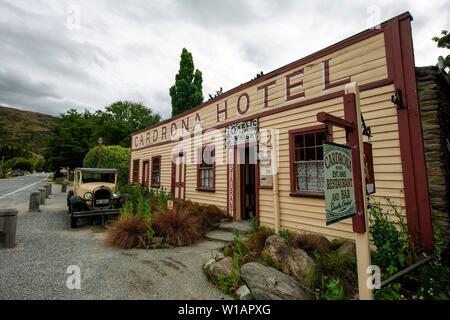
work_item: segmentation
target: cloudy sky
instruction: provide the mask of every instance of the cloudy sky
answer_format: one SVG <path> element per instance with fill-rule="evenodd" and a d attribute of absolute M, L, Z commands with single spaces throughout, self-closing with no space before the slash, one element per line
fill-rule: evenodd
<path fill-rule="evenodd" d="M 327 0 L 312 1 L 294 0 L 151 0 L 62 1 L 58 0 L 0 0 L 0 104 L 13 107 L 57 115 L 71 108 L 95 110 L 118 100 L 128 100 L 142 102 L 165 117 L 170 116 L 170 101 L 169 90 L 178 69 L 181 50 L 184 46 L 193 53 L 195 66 L 203 72 L 205 98 L 222 86 L 225 91 L 251 79 L 259 71 L 268 72 L 332 44 L 405 11 L 410 11 L 414 17 L 413 30 L 416 66 L 436 64 L 437 56 L 448 54 L 445 50 L 436 48 L 431 38 L 445 28 L 450 29 L 450 0 L 417 1 L 399 0 L 368 1 L 346 0 L 333 1 Z"/>

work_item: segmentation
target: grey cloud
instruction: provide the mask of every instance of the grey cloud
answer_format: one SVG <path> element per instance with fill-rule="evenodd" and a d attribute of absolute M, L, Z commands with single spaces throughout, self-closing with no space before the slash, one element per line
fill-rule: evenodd
<path fill-rule="evenodd" d="M 11 68 L 0 68 L 0 100 L 6 95 L 26 96 L 34 98 L 44 98 L 63 99 L 60 95 L 56 93 L 56 86 L 52 83 L 44 81 L 36 81 L 26 74 L 22 74 L 19 70 Z"/>
<path fill-rule="evenodd" d="M 12 1 L 0 0 L 0 103 L 53 114 L 57 114 L 73 107 L 80 109 L 103 107 L 117 100 L 141 101 L 166 118 L 170 115 L 170 103 L 169 88 L 172 83 L 177 69 L 181 48 L 186 47 L 193 52 L 195 64 L 204 74 L 205 100 L 208 93 L 222 87 L 229 89 L 249 80 L 259 71 L 268 72 L 354 34 L 368 27 L 369 14 L 368 9 L 374 3 L 380 10 L 380 22 L 410 9 L 414 17 L 413 32 L 422 39 L 439 33 L 441 29 L 449 26 L 436 27 L 429 12 L 435 11 L 445 22 L 450 0 L 440 0 L 433 4 L 422 2 L 375 0 L 371 2 L 344 0 L 335 2 L 328 0 L 309 1 L 291 0 L 166 0 L 144 1 L 140 0 L 76 1 Z M 65 27 L 67 5 L 78 4 L 82 11 L 82 31 L 72 31 Z M 430 64 L 434 62 L 435 46 L 431 41 L 415 42 L 416 57 Z"/>

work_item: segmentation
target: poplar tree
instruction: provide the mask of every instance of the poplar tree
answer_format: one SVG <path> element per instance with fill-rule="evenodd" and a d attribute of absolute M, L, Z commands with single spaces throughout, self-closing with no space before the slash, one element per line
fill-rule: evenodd
<path fill-rule="evenodd" d="M 175 78 L 175 84 L 170 88 L 170 92 L 172 108 L 172 116 L 176 115 L 203 103 L 202 82 L 202 72 L 194 68 L 194 64 L 192 54 L 185 48 L 183 48 L 181 55 L 179 71 Z"/>

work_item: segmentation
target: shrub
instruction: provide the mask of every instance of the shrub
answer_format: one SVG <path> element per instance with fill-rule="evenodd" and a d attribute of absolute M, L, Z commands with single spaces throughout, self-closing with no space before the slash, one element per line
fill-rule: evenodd
<path fill-rule="evenodd" d="M 4 168 L 16 169 L 25 170 L 23 171 L 33 172 L 34 162 L 32 159 L 28 159 L 20 157 L 16 157 L 18 158 L 13 158 L 9 160 L 4 163 Z"/>
<path fill-rule="evenodd" d="M 403 286 L 399 283 L 393 283 L 379 290 L 374 293 L 374 299 L 377 300 L 405 300 L 405 296 L 401 293 L 402 287 Z"/>
<path fill-rule="evenodd" d="M 113 246 L 119 247 L 125 249 L 129 249 L 140 246 L 141 246 L 144 241 L 145 243 L 148 232 L 148 228 L 146 219 L 142 216 L 132 215 L 128 216 L 122 216 L 117 220 L 108 228 L 107 233 L 107 243 Z"/>
<path fill-rule="evenodd" d="M 218 287 L 223 293 L 228 294 L 234 294 L 237 290 L 239 288 L 240 280 L 240 267 L 239 258 L 237 255 L 233 257 L 231 274 L 230 275 L 226 275 L 226 274 L 221 276 L 218 281 Z"/>
<path fill-rule="evenodd" d="M 291 236 L 292 238 L 291 232 L 287 229 L 282 229 L 284 230 L 280 230 L 278 234 L 279 234 L 279 236 L 286 240 L 290 238 Z"/>
<path fill-rule="evenodd" d="M 312 287 L 317 289 L 324 295 L 327 290 L 326 284 L 328 279 L 339 279 L 339 284 L 343 289 L 345 297 L 353 297 L 357 290 L 357 275 L 355 258 L 350 256 L 340 255 L 335 252 L 327 255 L 322 255 L 316 251 L 314 255 L 314 259 L 316 263 L 315 273 L 312 277 Z"/>
<path fill-rule="evenodd" d="M 261 258 L 261 253 L 264 248 L 266 240 L 269 236 L 276 234 L 272 229 L 265 227 L 259 227 L 255 232 L 251 233 L 245 241 L 245 245 L 247 249 L 246 261 L 250 262 L 252 261 L 256 261 Z"/>
<path fill-rule="evenodd" d="M 130 153 L 129 149 L 119 146 L 105 146 L 101 147 L 95 147 L 90 150 L 85 156 L 83 162 L 83 167 L 98 168 L 114 168 L 118 170 L 118 180 L 120 185 L 125 185 L 128 183 L 129 169 L 129 159 Z"/>
<path fill-rule="evenodd" d="M 444 300 L 449 299 L 450 293 L 450 271 L 449 267 L 442 265 L 438 265 L 432 264 L 424 266 L 421 270 L 418 278 L 419 282 L 419 287 L 416 296 L 417 299 L 424 300 Z"/>
<path fill-rule="evenodd" d="M 178 200 L 174 200 L 174 209 L 178 210 L 182 208 L 187 210 L 190 214 L 198 218 L 202 226 L 205 231 L 212 228 L 223 219 L 227 218 L 226 217 L 225 212 L 218 207 L 214 205 L 204 205 L 196 203 L 190 201 Z"/>
<path fill-rule="evenodd" d="M 189 207 L 183 207 L 177 206 L 170 210 L 166 210 L 153 216 L 153 223 L 156 233 L 164 238 L 170 244 L 178 246 L 184 246 L 192 244 L 194 241 L 202 238 L 204 234 L 204 230 L 198 217 L 190 214 Z"/>
<path fill-rule="evenodd" d="M 304 233 L 302 234 L 298 234 L 291 237 L 288 240 L 291 246 L 295 248 L 299 248 L 305 251 L 309 254 L 312 254 L 317 251 L 322 254 L 327 254 L 331 252 L 330 243 L 327 239 L 320 235 L 316 234 L 310 234 Z"/>
<path fill-rule="evenodd" d="M 325 300 L 343 300 L 345 297 L 344 291 L 342 287 L 338 278 L 331 278 L 326 280 L 325 288 L 325 292 L 322 298 Z"/>
<path fill-rule="evenodd" d="M 379 202 L 374 201 L 370 201 L 368 210 L 370 222 L 370 227 L 369 231 L 371 236 L 371 240 L 378 250 L 373 253 L 374 262 L 381 267 L 386 276 L 390 276 L 397 272 L 409 264 L 411 264 L 418 259 L 405 225 L 401 212 L 391 200 L 387 199 L 389 209 L 384 211 Z"/>
<path fill-rule="evenodd" d="M 258 224 L 256 216 L 251 210 L 250 212 L 250 231 L 251 233 L 256 231 L 258 228 Z"/>

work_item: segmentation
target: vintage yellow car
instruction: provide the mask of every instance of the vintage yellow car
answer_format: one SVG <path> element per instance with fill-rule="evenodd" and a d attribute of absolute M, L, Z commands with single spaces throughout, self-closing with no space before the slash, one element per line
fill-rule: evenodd
<path fill-rule="evenodd" d="M 78 223 L 79 218 L 97 217 L 102 216 L 102 222 L 105 216 L 116 215 L 120 213 L 120 209 L 124 201 L 124 196 L 122 196 L 118 190 L 117 176 L 119 172 L 115 169 L 93 168 L 76 168 L 74 171 L 74 179 L 73 190 L 68 191 L 67 203 L 71 228 L 76 228 Z"/>

